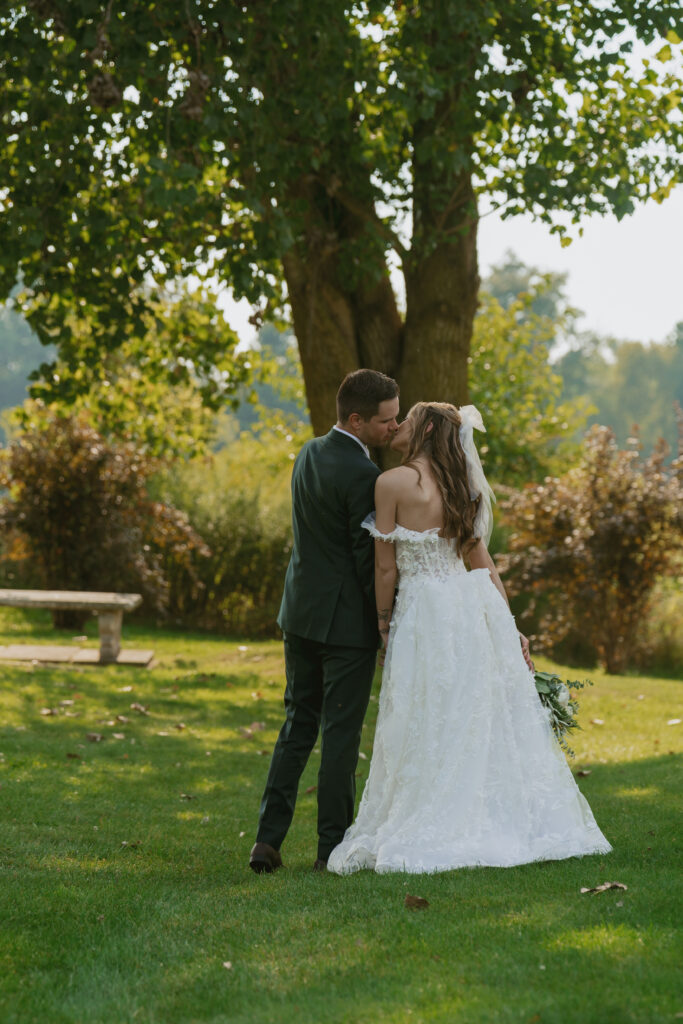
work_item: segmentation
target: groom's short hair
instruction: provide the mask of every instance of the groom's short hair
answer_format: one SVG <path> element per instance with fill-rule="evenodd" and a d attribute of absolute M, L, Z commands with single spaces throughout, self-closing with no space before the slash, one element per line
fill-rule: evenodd
<path fill-rule="evenodd" d="M 381 402 L 396 398 L 399 394 L 399 387 L 396 381 L 381 372 L 369 369 L 359 369 L 348 374 L 341 383 L 336 398 L 338 422 L 346 422 L 352 413 L 357 413 L 366 421 L 376 415 Z"/>

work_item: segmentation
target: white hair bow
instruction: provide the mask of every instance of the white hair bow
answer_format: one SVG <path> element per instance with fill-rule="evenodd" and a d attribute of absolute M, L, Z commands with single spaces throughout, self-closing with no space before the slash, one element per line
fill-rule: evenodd
<path fill-rule="evenodd" d="M 474 440 L 473 433 L 474 429 L 486 432 L 481 414 L 475 406 L 467 405 L 458 409 L 461 420 L 459 431 L 460 440 L 466 457 L 468 481 L 471 500 L 481 497 L 474 522 L 475 536 L 480 537 L 487 546 L 493 529 L 492 503 L 496 498 L 485 476 Z"/>

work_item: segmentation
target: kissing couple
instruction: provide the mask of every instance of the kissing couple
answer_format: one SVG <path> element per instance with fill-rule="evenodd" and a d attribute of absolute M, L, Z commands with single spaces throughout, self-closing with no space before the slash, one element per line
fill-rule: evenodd
<path fill-rule="evenodd" d="M 295 461 L 292 479 L 293 545 L 278 622 L 284 632 L 286 716 L 272 755 L 249 865 L 257 874 L 282 867 L 281 849 L 292 820 L 300 777 L 321 731 L 318 783 L 318 844 L 314 870 L 347 874 L 361 869 L 426 873 L 476 866 L 507 866 L 607 852 L 611 849 L 573 778 L 536 691 L 528 642 L 516 629 L 503 586 L 487 547 L 492 528 L 492 497 L 475 446 L 473 431 L 485 429 L 477 409 L 438 402 L 418 402 L 399 425 L 399 390 L 396 381 L 375 370 L 362 369 L 345 376 L 337 395 L 337 422 L 326 436 L 307 441 Z M 355 779 L 363 723 L 369 700 L 379 646 L 385 655 L 374 748 L 368 778 L 354 823 Z M 371 459 L 369 448 L 388 446 L 401 455 L 401 466 L 381 473 Z"/>

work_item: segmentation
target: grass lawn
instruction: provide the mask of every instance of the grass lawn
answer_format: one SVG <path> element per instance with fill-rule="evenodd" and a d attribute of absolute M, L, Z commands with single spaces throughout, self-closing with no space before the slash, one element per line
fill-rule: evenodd
<path fill-rule="evenodd" d="M 613 1024 L 668 1021 L 683 1017 L 680 986 L 680 835 L 675 834 L 681 799 L 681 725 L 666 724 L 681 715 L 681 684 L 672 679 L 591 675 L 597 684 L 582 695 L 583 731 L 576 736 L 574 769 L 591 772 L 578 780 L 614 850 L 612 855 L 502 869 L 472 869 L 431 876 L 314 875 L 317 753 L 304 774 L 294 826 L 282 851 L 287 868 L 272 876 L 256 876 L 246 867 L 269 757 L 281 720 L 282 662 L 280 645 L 146 631 L 124 624 L 125 645 L 156 648 L 154 669 L 0 666 L 0 1020 L 5 1024 L 76 1022 L 287 1024 L 403 1022 L 513 1022 L 521 1024 Z M 0 642 L 68 642 L 53 632 L 46 613 L 1 610 Z M 367 774 L 377 705 L 376 690 L 364 734 L 359 791 Z M 580 888 L 620 880 L 628 890 L 581 896 Z M 404 908 L 405 894 L 425 897 L 431 906 L 419 912 Z"/>

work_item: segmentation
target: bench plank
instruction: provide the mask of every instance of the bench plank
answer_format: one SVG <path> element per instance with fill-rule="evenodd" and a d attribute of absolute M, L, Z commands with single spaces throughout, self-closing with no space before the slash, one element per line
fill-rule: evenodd
<path fill-rule="evenodd" d="M 141 604 L 142 598 L 140 594 L 122 594 L 111 592 L 87 592 L 65 591 L 0 589 L 0 605 L 15 607 L 100 611 L 132 611 Z"/>

